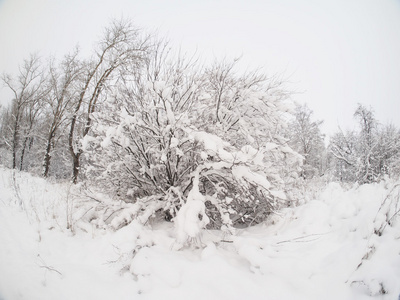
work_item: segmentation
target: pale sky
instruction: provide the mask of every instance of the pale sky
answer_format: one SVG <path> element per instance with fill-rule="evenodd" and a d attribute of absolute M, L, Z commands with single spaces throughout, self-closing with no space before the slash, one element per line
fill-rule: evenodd
<path fill-rule="evenodd" d="M 262 66 L 268 74 L 283 73 L 289 78 L 288 88 L 303 92 L 293 96 L 294 100 L 302 103 L 306 102 L 314 112 L 316 118 L 325 121 L 323 129 L 328 135 L 336 131 L 338 127 L 351 129 L 355 127 L 352 116 L 358 102 L 372 107 L 381 123 L 392 122 L 400 128 L 400 0 L 214 0 L 145 0 L 0 0 L 0 72 L 16 73 L 18 65 L 32 52 L 37 51 L 45 56 L 49 54 L 61 56 L 71 50 L 78 42 L 83 50 L 89 51 L 92 44 L 96 41 L 111 18 L 129 17 L 138 26 L 152 31 L 157 30 L 161 36 L 167 36 L 171 42 L 189 53 L 196 52 L 205 58 L 222 57 L 234 58 L 243 55 L 242 63 L 254 67 Z M 0 103 L 6 103 L 11 96 L 3 88 L 0 92 Z"/>

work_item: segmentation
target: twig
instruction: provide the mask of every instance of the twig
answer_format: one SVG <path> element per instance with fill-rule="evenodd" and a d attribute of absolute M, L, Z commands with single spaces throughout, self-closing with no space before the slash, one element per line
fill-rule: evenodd
<path fill-rule="evenodd" d="M 290 242 L 309 242 L 317 240 L 319 237 L 316 238 L 311 240 L 301 241 L 301 239 L 303 239 L 314 236 L 321 236 L 326 234 L 328 233 L 322 233 L 320 234 L 312 234 L 304 236 L 298 237 L 291 239 L 277 242 L 276 244 L 280 244 Z"/>
<path fill-rule="evenodd" d="M 61 276 L 62 276 L 62 273 L 55 269 L 51 267 L 47 266 L 39 266 L 40 268 L 44 268 L 50 271 L 53 271 L 57 273 Z"/>
<path fill-rule="evenodd" d="M 47 266 L 47 265 L 40 255 L 39 253 L 37 256 L 39 258 L 43 265 L 39 265 L 40 268 L 43 268 L 48 270 L 51 271 L 58 273 L 61 277 L 62 275 L 62 273 L 55 269 L 51 266 Z"/>

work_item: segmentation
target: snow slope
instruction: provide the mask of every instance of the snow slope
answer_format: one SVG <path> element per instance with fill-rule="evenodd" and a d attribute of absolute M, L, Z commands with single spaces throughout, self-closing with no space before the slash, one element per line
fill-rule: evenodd
<path fill-rule="evenodd" d="M 316 199 L 296 208 L 285 209 L 279 216 L 274 216 L 268 223 L 244 230 L 238 230 L 235 236 L 224 236 L 218 231 L 205 231 L 201 239 L 191 247 L 181 248 L 176 241 L 176 234 L 171 223 L 152 223 L 145 227 L 135 222 L 116 231 L 106 226 L 95 226 L 93 221 L 89 222 L 78 208 L 76 189 L 66 184 L 53 184 L 23 173 L 12 174 L 10 170 L 0 168 L 0 300 L 25 299 L 244 299 L 342 299 L 397 299 L 400 292 L 400 226 L 392 215 L 397 215 L 399 202 L 399 188 L 388 182 L 380 184 L 360 186 L 347 190 L 334 183 L 329 184 Z"/>

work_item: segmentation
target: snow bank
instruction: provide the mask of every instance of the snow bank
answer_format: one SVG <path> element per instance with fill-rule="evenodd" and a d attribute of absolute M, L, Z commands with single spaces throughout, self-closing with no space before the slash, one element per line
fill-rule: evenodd
<path fill-rule="evenodd" d="M 0 298 L 5 299 L 243 299 L 346 299 L 350 300 L 375 299 L 397 299 L 400 293 L 400 226 L 397 218 L 400 188 L 389 182 L 346 189 L 337 184 L 329 184 L 318 198 L 295 208 L 287 208 L 266 223 L 244 230 L 240 230 L 233 236 L 217 231 L 203 231 L 201 241 L 196 248 L 184 247 L 177 239 L 197 238 L 206 223 L 202 196 L 196 188 L 191 191 L 190 198 L 178 214 L 175 227 L 170 223 L 150 222 L 144 227 L 134 215 L 131 206 L 120 206 L 127 213 L 117 212 L 112 213 L 132 219 L 129 225 L 116 230 L 108 223 L 98 224 L 93 222 L 97 209 L 83 211 L 74 190 L 67 184 L 53 184 L 26 174 L 0 169 Z M 95 203 L 106 205 L 107 200 L 98 194 L 92 194 Z M 74 232 L 67 228 L 68 220 L 74 220 Z"/>

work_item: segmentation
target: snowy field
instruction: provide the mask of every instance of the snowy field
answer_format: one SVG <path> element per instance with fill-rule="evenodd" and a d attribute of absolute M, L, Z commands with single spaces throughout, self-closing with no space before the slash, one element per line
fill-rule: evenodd
<path fill-rule="evenodd" d="M 72 187 L 67 184 L 54 184 L 24 173 L 13 174 L 10 170 L 0 168 L 0 300 L 30 299 L 237 299 L 398 299 L 400 292 L 400 226 L 396 219 L 399 209 L 399 186 L 390 181 L 346 189 L 334 182 L 323 188 L 316 198 L 296 208 L 287 208 L 264 224 L 246 230 L 237 230 L 235 235 L 227 236 L 215 231 L 204 231 L 202 238 L 190 247 L 182 247 L 176 243 L 174 224 L 154 221 L 144 226 L 134 221 L 116 231 L 106 222 L 101 223 L 93 212 L 102 210 L 110 200 L 95 193 L 81 193 L 84 187 Z"/>

